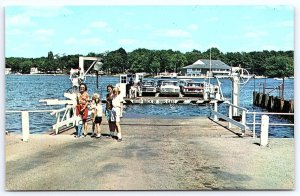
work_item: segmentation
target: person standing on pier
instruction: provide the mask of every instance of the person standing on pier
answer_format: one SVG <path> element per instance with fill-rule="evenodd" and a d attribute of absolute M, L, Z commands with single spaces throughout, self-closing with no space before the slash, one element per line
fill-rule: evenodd
<path fill-rule="evenodd" d="M 107 87 L 107 91 L 108 93 L 106 97 L 106 106 L 105 113 L 108 123 L 110 132 L 110 136 L 109 134 L 108 138 L 113 138 L 115 134 L 114 135 L 115 130 L 115 126 L 113 122 L 111 121 L 111 117 L 112 103 L 113 95 L 112 90 L 113 92 L 113 87 L 112 85 L 108 85 Z"/>
<path fill-rule="evenodd" d="M 75 127 L 76 133 L 75 138 L 78 138 L 83 137 L 82 134 L 82 125 L 83 127 L 82 115 L 79 114 L 80 110 L 80 108 L 79 110 L 80 106 L 78 104 L 76 108 L 76 112 Z"/>
<path fill-rule="evenodd" d="M 96 136 L 95 129 L 95 121 L 94 123 L 96 112 L 95 110 L 96 106 L 95 100 L 99 95 L 96 93 L 94 93 L 92 97 L 92 100 L 90 106 L 88 107 L 90 111 L 91 110 L 92 126 L 92 132 L 91 137 L 95 137 Z"/>
<path fill-rule="evenodd" d="M 119 87 L 118 89 L 117 87 L 113 89 L 112 109 L 111 114 L 111 121 L 114 123 L 116 131 L 117 131 L 117 138 L 118 142 L 120 142 L 122 141 L 122 137 L 120 124 L 121 106 L 122 99 L 121 97 Z"/>
<path fill-rule="evenodd" d="M 79 111 L 80 115 L 82 115 L 83 124 L 83 128 L 84 136 L 88 135 L 87 134 L 87 126 L 88 108 L 87 109 L 88 104 L 89 96 L 87 92 L 87 88 L 86 84 L 82 83 L 81 83 L 79 87 L 79 93 L 77 95 L 77 103 L 79 107 Z"/>
<path fill-rule="evenodd" d="M 96 130 L 95 129 L 96 134 L 95 138 L 100 138 L 101 136 L 101 127 L 100 127 L 102 120 L 102 111 L 103 113 L 102 105 L 99 94 L 95 93 L 92 98 L 93 102 L 94 100 L 94 105 L 92 106 L 93 116 L 93 125 Z"/>

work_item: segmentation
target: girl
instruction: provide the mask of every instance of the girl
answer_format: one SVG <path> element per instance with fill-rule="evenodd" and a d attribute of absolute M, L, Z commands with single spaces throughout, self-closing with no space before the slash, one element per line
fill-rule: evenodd
<path fill-rule="evenodd" d="M 101 136 L 101 127 L 100 127 L 102 120 L 102 111 L 103 113 L 102 105 L 99 94 L 94 93 L 93 97 L 95 104 L 93 108 L 93 113 L 94 111 L 93 118 L 93 122 L 95 126 L 96 134 L 96 138 L 100 138 Z"/>

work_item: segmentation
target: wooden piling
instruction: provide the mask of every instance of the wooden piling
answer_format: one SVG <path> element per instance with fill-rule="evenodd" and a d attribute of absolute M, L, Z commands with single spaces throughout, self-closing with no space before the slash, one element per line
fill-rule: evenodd
<path fill-rule="evenodd" d="M 257 98 L 257 106 L 261 106 L 262 98 L 262 94 L 260 93 L 258 93 Z"/>
<path fill-rule="evenodd" d="M 267 108 L 269 97 L 267 94 L 263 94 L 262 96 L 262 100 L 260 106 L 263 108 Z"/>
<path fill-rule="evenodd" d="M 276 97 L 274 100 L 274 110 L 275 112 L 279 112 L 279 113 L 283 111 L 284 100 L 283 100 L 280 98 Z"/>
<path fill-rule="evenodd" d="M 267 109 L 269 112 L 273 112 L 274 110 L 274 97 L 273 96 L 269 96 L 268 105 L 267 104 Z"/>
<path fill-rule="evenodd" d="M 285 100 L 283 106 L 282 112 L 285 113 L 293 113 L 294 111 L 294 101 L 289 101 Z M 282 116 L 285 118 L 291 121 L 294 121 L 294 116 Z"/>
<path fill-rule="evenodd" d="M 265 108 L 270 112 L 285 113 L 294 113 L 294 102 L 293 100 L 287 101 L 289 100 L 283 100 L 283 99 L 278 97 L 270 96 L 267 94 L 257 93 L 259 92 L 254 91 L 253 94 L 253 104 L 260 107 Z M 294 116 L 292 115 L 283 115 L 283 118 L 285 118 L 291 121 L 294 121 Z"/>
<path fill-rule="evenodd" d="M 257 93 L 256 91 L 253 91 L 253 104 L 256 105 L 256 101 Z"/>

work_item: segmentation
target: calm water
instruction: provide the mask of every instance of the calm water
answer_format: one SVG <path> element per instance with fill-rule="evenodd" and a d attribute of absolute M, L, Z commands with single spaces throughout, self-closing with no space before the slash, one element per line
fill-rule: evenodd
<path fill-rule="evenodd" d="M 6 75 L 6 110 L 35 110 L 58 109 L 64 106 L 47 106 L 38 100 L 45 99 L 65 99 L 63 95 L 71 86 L 71 83 L 68 76 L 48 76 L 26 75 Z M 124 118 L 185 118 L 201 116 L 209 116 L 210 112 L 210 108 L 207 106 L 185 105 L 165 104 L 167 105 L 133 105 L 127 106 L 124 112 Z M 53 124 L 55 123 L 55 116 L 51 116 L 50 113 L 30 113 L 30 129 L 32 133 L 36 133 L 51 129 Z M 119 79 L 118 77 L 110 77 L 104 76 L 99 78 L 99 90 L 96 89 L 96 77 L 87 77 L 86 82 L 88 86 L 88 92 L 91 96 L 95 92 L 99 92 L 104 99 L 106 92 L 106 86 L 109 84 L 114 84 L 118 83 Z M 262 111 L 262 109 L 252 105 L 252 93 L 254 89 L 254 79 L 252 79 L 242 88 L 241 92 L 240 105 L 250 110 Z M 21 128 L 21 117 L 20 113 L 10 113 L 6 115 L 6 130 L 13 132 L 20 132 Z M 293 137 L 294 135 L 293 127 L 271 127 L 270 132 L 270 137 Z M 290 79 L 285 81 L 285 99 L 293 99 L 294 95 L 294 80 Z M 274 87 L 280 84 L 283 81 L 277 81 L 273 79 L 255 79 L 255 86 L 257 90 L 262 89 L 260 85 L 266 81 L 268 87 Z M 221 79 L 223 93 L 226 98 L 231 99 L 231 81 L 228 79 Z M 274 117 L 270 117 L 270 121 L 277 120 L 281 122 L 286 122 L 285 120 Z M 272 95 L 278 95 L 278 91 L 274 91 Z M 224 111 L 225 107 L 221 107 L 221 112 Z M 202 81 L 204 79 L 197 79 L 198 81 Z M 217 81 L 213 80 L 211 81 L 214 83 Z M 258 126 L 255 130 L 259 130 Z M 252 117 L 246 117 L 250 119 Z"/>

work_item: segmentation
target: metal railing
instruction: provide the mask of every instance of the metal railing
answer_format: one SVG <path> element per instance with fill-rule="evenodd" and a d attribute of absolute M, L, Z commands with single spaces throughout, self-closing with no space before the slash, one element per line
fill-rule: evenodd
<path fill-rule="evenodd" d="M 218 118 L 221 118 L 228 122 L 228 128 L 232 128 L 232 124 L 240 128 L 242 132 L 242 135 L 244 135 L 246 129 L 249 129 L 246 124 L 246 115 L 248 111 L 247 109 L 239 106 L 234 105 L 228 102 L 224 102 L 223 104 L 228 105 L 228 113 L 227 111 L 228 116 L 224 114 L 219 113 L 218 110 L 218 104 L 216 103 L 214 103 L 214 107 L 212 111 L 211 109 L 211 114 L 213 115 L 213 119 L 216 123 L 218 120 Z M 236 108 L 242 113 L 241 122 L 234 120 L 232 114 L 233 108 Z"/>
<path fill-rule="evenodd" d="M 29 126 L 29 113 L 51 113 L 55 111 L 53 110 L 37 110 L 25 111 L 19 110 L 15 110 L 13 111 L 5 111 L 5 113 L 21 113 L 22 132 L 22 140 L 27 142 L 29 138 L 30 131 Z"/>
<path fill-rule="evenodd" d="M 22 133 L 22 140 L 24 141 L 28 141 L 29 139 L 30 132 L 29 117 L 29 113 L 49 113 L 52 115 L 56 115 L 56 123 L 52 126 L 54 131 L 55 131 L 55 134 L 58 134 L 59 129 L 65 126 L 67 127 L 74 126 L 75 122 L 76 115 L 75 114 L 75 106 L 71 105 L 66 105 L 66 107 L 61 109 L 55 110 L 38 110 L 24 111 L 20 110 L 8 111 L 4 111 L 7 113 L 21 113 Z"/>
<path fill-rule="evenodd" d="M 53 130 L 55 131 L 55 135 L 56 133 L 57 135 L 60 128 L 65 126 L 68 127 L 73 126 L 75 123 L 76 116 L 75 113 L 75 105 L 66 105 L 66 107 L 58 110 L 53 111 L 51 114 L 52 115 L 56 115 L 56 122 L 53 126 Z"/>
<path fill-rule="evenodd" d="M 215 122 L 218 121 L 218 118 L 221 118 L 228 122 L 228 129 L 232 128 L 232 124 L 240 128 L 242 132 L 242 134 L 244 134 L 246 129 L 250 131 L 250 127 L 247 125 L 252 125 L 253 138 L 257 137 L 256 136 L 256 125 L 265 126 L 269 127 L 270 126 L 294 126 L 294 123 L 276 123 L 263 122 L 262 120 L 259 122 L 256 121 L 256 116 L 259 115 L 263 116 L 264 115 L 279 115 L 277 116 L 289 115 L 291 116 L 295 114 L 293 113 L 281 113 L 261 112 L 251 112 L 249 111 L 245 108 L 234 105 L 228 102 L 224 102 L 225 105 L 229 106 L 228 109 L 227 114 L 222 114 L 218 112 L 218 107 L 217 103 L 214 103 L 214 107 L 211 111 L 211 115 L 213 115 L 213 119 Z M 233 119 L 232 112 L 233 108 L 236 108 L 241 111 L 242 115 L 241 118 L 241 122 L 237 121 Z M 252 115 L 253 122 L 247 122 L 247 115 Z M 267 123 L 267 125 L 263 124 Z"/>
<path fill-rule="evenodd" d="M 285 115 L 285 116 L 289 115 L 291 116 L 295 114 L 293 113 L 280 113 L 264 112 L 248 112 L 246 113 L 252 115 L 252 117 L 253 121 L 251 122 L 245 123 L 248 125 L 252 125 L 253 137 L 254 139 L 256 136 L 256 125 L 262 125 L 262 121 L 258 122 L 256 122 L 256 116 L 259 115 L 276 115 L 281 116 Z M 268 123 L 269 126 L 294 126 L 294 123 Z"/>

